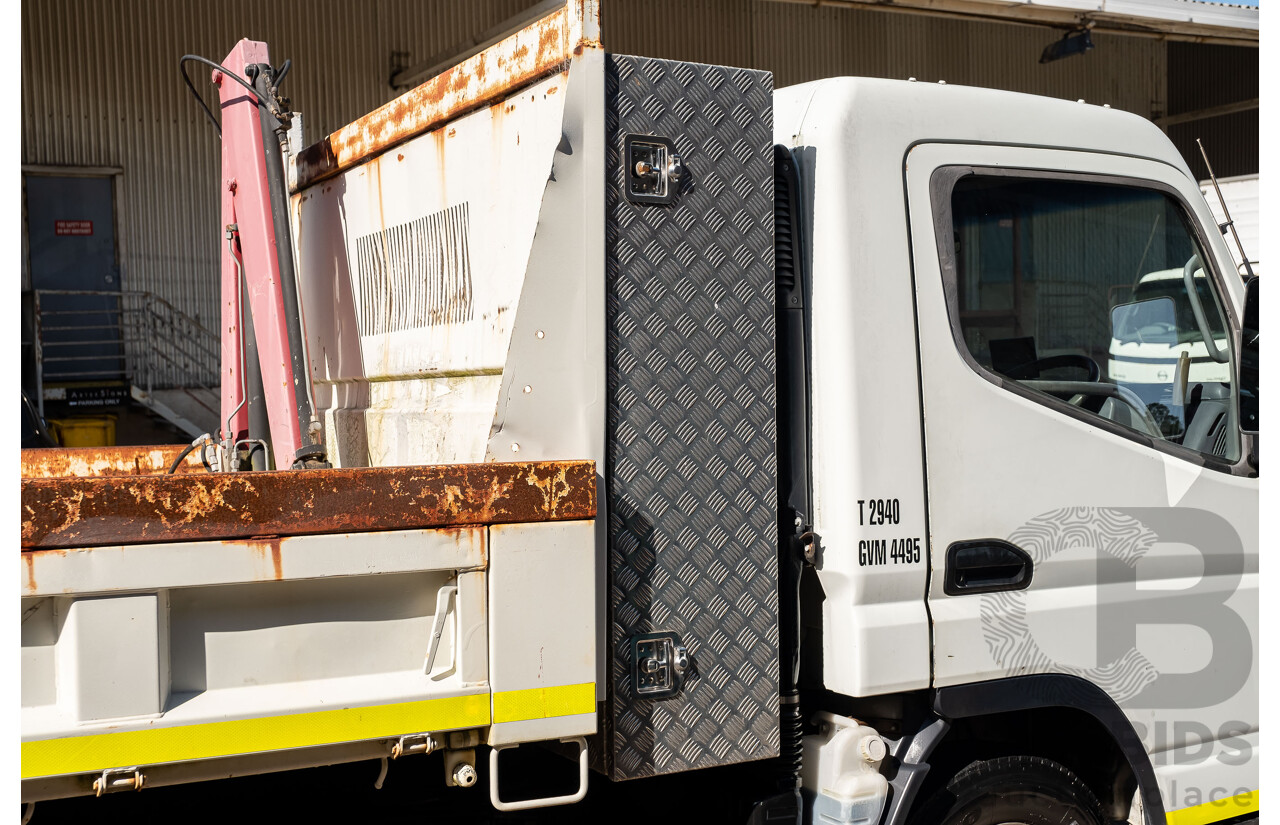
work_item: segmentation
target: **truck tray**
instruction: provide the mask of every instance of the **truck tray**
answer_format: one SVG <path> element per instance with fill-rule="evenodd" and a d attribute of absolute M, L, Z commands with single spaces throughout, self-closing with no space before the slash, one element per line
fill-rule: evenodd
<path fill-rule="evenodd" d="M 124 544 L 434 528 L 452 526 L 588 519 L 595 514 L 594 463 L 587 461 L 563 461 L 371 468 L 93 478 L 24 478 L 22 484 L 22 550 L 26 551 Z"/>

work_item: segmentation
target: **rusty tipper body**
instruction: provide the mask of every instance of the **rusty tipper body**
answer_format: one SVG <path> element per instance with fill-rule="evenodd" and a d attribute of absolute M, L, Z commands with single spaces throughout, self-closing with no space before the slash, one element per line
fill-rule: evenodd
<path fill-rule="evenodd" d="M 492 118 L 509 146 L 494 138 L 493 169 L 528 167 L 512 221 L 493 232 L 536 220 L 540 206 L 530 186 L 568 131 L 582 148 L 583 95 L 603 87 L 595 3 L 576 0 L 543 8 L 486 47 L 384 107 L 279 163 L 290 115 L 278 93 L 286 67 L 272 67 L 266 44 L 241 40 L 211 75 L 220 100 L 224 187 L 218 236 L 223 248 L 222 428 L 189 447 L 28 450 L 22 458 L 22 772 L 24 801 L 132 790 L 228 775 L 443 751 L 446 784 L 475 784 L 477 746 L 488 746 L 495 778 L 500 749 L 548 739 L 575 747 L 578 791 L 565 796 L 506 803 L 491 782 L 493 804 L 505 808 L 574 802 L 586 792 L 586 737 L 597 732 L 598 461 L 600 428 L 559 421 L 569 440 L 553 448 L 507 415 L 504 437 L 520 431 L 525 444 L 485 450 L 508 363 L 513 317 L 531 317 L 519 299 L 527 252 L 507 242 L 487 261 L 467 227 L 488 218 L 478 197 L 456 188 L 442 219 L 397 228 L 397 209 L 433 213 L 446 166 L 414 166 L 425 150 Z M 330 228 L 332 193 L 350 188 L 352 220 L 367 224 L 360 239 Z M 367 176 L 409 156 L 398 177 L 419 195 L 376 192 Z M 563 346 L 572 327 L 546 317 L 538 337 Z M 555 388 L 538 380 L 537 393 L 555 400 Z M 565 114 L 571 73 L 578 96 Z M 368 207 L 377 200 L 388 210 L 374 220 Z"/>
<path fill-rule="evenodd" d="M 23 552 L 138 543 L 245 539 L 257 536 L 292 536 L 339 532 L 352 533 L 594 518 L 594 471 L 591 462 L 548 462 L 315 470 L 227 474 L 151 475 L 129 478 L 24 478 L 22 489 Z"/>
<path fill-rule="evenodd" d="M 119 448 L 95 463 L 77 451 L 51 450 L 25 457 L 22 493 L 24 796 L 29 800 L 175 783 L 216 776 L 449 747 L 450 779 L 466 784 L 477 744 L 515 726 L 542 739 L 589 734 L 594 718 L 591 611 L 585 604 L 574 617 L 554 607 L 590 593 L 596 485 L 592 462 L 546 462 L 206 474 L 198 462 L 181 475 L 155 471 L 154 452 L 173 462 L 179 451 Z M 576 639 L 572 657 L 545 656 L 538 669 L 489 668 L 489 651 L 517 628 L 489 628 L 490 599 L 522 606 L 518 633 L 523 640 Z M 53 475 L 63 469 L 95 470 L 102 475 Z"/>

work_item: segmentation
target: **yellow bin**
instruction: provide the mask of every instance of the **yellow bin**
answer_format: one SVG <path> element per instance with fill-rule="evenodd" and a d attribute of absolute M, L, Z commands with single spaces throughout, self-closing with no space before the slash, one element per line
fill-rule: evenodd
<path fill-rule="evenodd" d="M 49 423 L 55 437 L 59 444 L 64 447 L 107 447 L 116 445 L 116 414 L 102 414 L 61 419 L 51 419 Z"/>

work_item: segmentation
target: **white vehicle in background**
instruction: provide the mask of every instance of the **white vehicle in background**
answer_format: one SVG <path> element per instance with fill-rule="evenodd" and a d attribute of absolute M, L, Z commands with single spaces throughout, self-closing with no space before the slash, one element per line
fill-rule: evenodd
<path fill-rule="evenodd" d="M 1255 174 L 1219 178 L 1217 182 L 1223 199 L 1226 204 L 1243 248 L 1248 256 L 1254 275 L 1260 272 L 1260 236 L 1259 177 Z M 1200 181 L 1200 188 L 1216 221 L 1221 224 L 1227 220 L 1217 196 L 1213 191 L 1212 180 Z M 1243 259 L 1233 243 L 1229 242 L 1228 247 L 1240 273 L 1246 273 Z"/>
<path fill-rule="evenodd" d="M 1184 354 L 1189 358 L 1188 384 L 1230 381 L 1230 364 L 1212 357 L 1197 324 L 1184 282 L 1183 269 L 1174 268 L 1152 272 L 1142 277 L 1134 289 L 1132 303 L 1118 305 L 1112 309 L 1113 331 L 1108 370 L 1111 379 L 1132 389 L 1150 403 L 1145 387 L 1158 384 L 1163 391 L 1171 391 L 1179 362 Z M 1219 352 L 1225 352 L 1228 346 L 1227 337 L 1210 288 L 1202 270 L 1197 269 L 1194 276 L 1197 293 L 1206 309 L 1206 317 Z"/>
<path fill-rule="evenodd" d="M 1112 307 L 1112 336 L 1108 356 L 1108 377 L 1119 389 L 1139 398 L 1162 435 L 1198 449 L 1207 448 L 1222 436 L 1205 424 L 1205 415 L 1194 421 L 1202 406 L 1207 414 L 1212 410 L 1225 413 L 1225 401 L 1229 398 L 1232 367 L 1222 313 L 1197 258 L 1192 258 L 1182 267 L 1159 270 L 1143 276 L 1133 290 L 1133 301 Z M 1127 411 L 1119 409 L 1109 415 L 1127 416 Z"/>

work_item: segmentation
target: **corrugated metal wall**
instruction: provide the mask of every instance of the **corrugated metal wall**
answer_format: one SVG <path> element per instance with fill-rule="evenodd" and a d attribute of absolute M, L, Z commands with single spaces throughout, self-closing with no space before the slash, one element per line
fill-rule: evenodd
<path fill-rule="evenodd" d="M 119 226 L 123 286 L 157 293 L 211 328 L 218 326 L 217 269 L 221 234 L 217 188 L 220 160 L 219 140 L 178 76 L 178 58 L 188 52 L 220 61 L 241 36 L 269 42 L 273 61 L 294 60 L 284 90 L 303 113 L 308 143 L 396 96 L 389 84 L 392 51 L 405 52 L 410 63 L 427 59 L 533 5 L 534 0 L 489 0 L 459 3 L 454 0 L 279 0 L 269 3 L 228 0 L 182 3 L 167 0 L 43 0 L 22 4 L 22 163 L 40 165 L 122 167 Z M 207 70 L 191 66 L 193 80 L 206 99 L 217 100 Z"/>
<path fill-rule="evenodd" d="M 1168 115 L 1175 115 L 1197 111 L 1234 102 L 1259 98 L 1260 81 L 1258 49 L 1227 46 L 1172 43 L 1168 45 L 1169 97 Z M 1216 176 L 1225 177 L 1258 173 L 1259 138 L 1260 132 L 1259 109 L 1247 111 L 1172 125 L 1167 130 L 1170 138 L 1187 160 L 1192 171 L 1198 179 L 1206 179 L 1208 174 L 1196 143 L 1197 137 L 1203 142 Z"/>
<path fill-rule="evenodd" d="M 998 88 L 1113 105 L 1146 116 L 1163 113 L 1165 90 L 1165 45 L 1155 40 L 1095 35 L 1096 48 L 1084 56 L 1042 65 L 1037 62 L 1045 46 L 1061 37 L 1061 32 L 1041 27 L 970 21 L 867 9 L 735 0 L 631 0 L 606 6 L 603 22 L 603 38 L 610 51 L 743 66 L 773 71 L 777 88 L 824 77 L 848 75 L 905 78 Z"/>
<path fill-rule="evenodd" d="M 167 0 L 46 0 L 22 5 L 22 158 L 23 164 L 122 167 L 120 233 L 124 287 L 155 292 L 211 327 L 216 327 L 218 249 L 221 242 L 217 194 L 219 151 L 216 137 L 178 77 L 176 60 L 187 51 L 220 60 L 242 35 L 270 42 L 276 62 L 290 57 L 295 64 L 285 88 L 304 118 L 308 143 L 396 96 L 388 84 L 394 58 L 402 66 L 428 60 L 534 4 L 536 0 L 280 0 L 267 4 L 236 0 L 178 3 Z M 611 51 L 765 69 L 774 72 L 778 87 L 830 75 L 866 75 L 981 85 L 1103 103 L 1149 116 L 1166 113 L 1166 55 L 1183 55 L 1154 40 L 1096 36 L 1097 48 L 1086 55 L 1042 66 L 1037 62 L 1041 49 L 1060 34 L 1043 28 L 864 10 L 745 0 L 611 0 L 603 5 L 604 42 Z M 211 96 L 207 73 L 196 69 L 198 89 Z"/>

